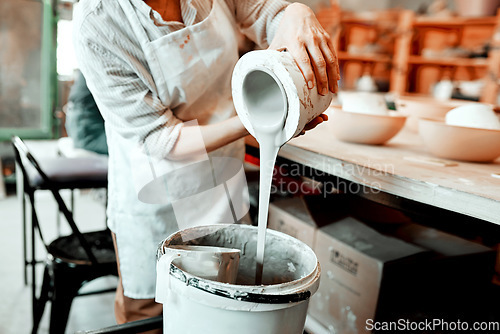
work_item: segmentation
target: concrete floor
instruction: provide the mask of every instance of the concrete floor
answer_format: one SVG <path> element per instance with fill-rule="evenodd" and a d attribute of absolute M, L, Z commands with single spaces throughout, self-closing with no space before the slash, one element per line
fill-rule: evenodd
<path fill-rule="evenodd" d="M 23 272 L 21 207 L 17 198 L 12 195 L 0 201 L 0 323 L 0 334 L 29 333 L 32 327 L 31 300 L 31 291 L 30 286 L 24 286 Z M 66 333 L 75 333 L 76 331 L 101 328 L 115 324 L 113 309 L 114 293 L 106 293 L 97 295 L 79 297 L 74 300 L 71 310 Z M 75 191 L 75 220 L 82 231 L 89 231 L 101 229 L 105 226 L 105 212 L 101 194 L 95 190 Z M 36 192 L 37 210 L 45 238 L 51 240 L 57 236 L 56 213 L 56 204 L 49 192 Z M 83 289 L 88 290 L 98 288 L 115 287 L 118 280 L 114 277 L 106 277 L 87 284 Z M 50 304 L 48 302 L 38 334 L 48 333 L 49 323 Z M 37 268 L 37 284 L 41 284 L 43 265 L 39 264 Z M 39 259 L 43 259 L 45 253 L 40 241 L 37 248 Z M 61 234 L 69 233 L 65 220 L 61 218 Z M 69 192 L 65 192 L 63 197 L 69 201 Z"/>

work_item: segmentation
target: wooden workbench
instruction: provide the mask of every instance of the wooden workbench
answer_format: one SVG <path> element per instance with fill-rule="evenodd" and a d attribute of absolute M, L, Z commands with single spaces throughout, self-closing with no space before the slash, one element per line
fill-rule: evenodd
<path fill-rule="evenodd" d="M 408 157 L 414 158 L 437 159 L 427 153 L 420 136 L 405 129 L 384 146 L 361 145 L 342 142 L 335 138 L 327 121 L 303 136 L 293 139 L 280 150 L 279 156 L 308 167 L 365 186 L 374 191 L 380 191 L 415 201 L 498 224 L 500 224 L 500 179 L 492 177 L 492 173 L 500 173 L 500 159 L 490 164 L 460 162 L 455 166 L 436 166 L 407 160 Z"/>

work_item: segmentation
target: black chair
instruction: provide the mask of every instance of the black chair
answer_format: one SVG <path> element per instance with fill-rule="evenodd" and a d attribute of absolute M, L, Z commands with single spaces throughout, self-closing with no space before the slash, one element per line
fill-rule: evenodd
<path fill-rule="evenodd" d="M 12 137 L 12 143 L 14 148 L 16 160 L 23 174 L 24 190 L 30 201 L 32 214 L 32 252 L 35 246 L 35 232 L 38 234 L 48 253 L 45 265 L 42 287 L 39 297 L 36 296 L 36 280 L 34 266 L 32 271 L 33 333 L 36 333 L 47 301 L 51 301 L 50 334 L 64 333 L 73 299 L 77 296 L 113 291 L 116 289 L 109 289 L 84 293 L 79 293 L 80 288 L 86 283 L 100 277 L 111 275 L 117 276 L 117 264 L 111 234 L 108 229 L 94 232 L 81 233 L 78 228 L 70 211 L 65 204 L 59 192 L 57 181 L 52 180 L 43 170 L 41 165 L 32 155 L 23 141 L 18 137 Z M 54 197 L 57 203 L 59 211 L 63 214 L 72 231 L 71 235 L 59 237 L 48 244 L 45 240 L 38 219 L 35 208 L 34 193 L 38 187 L 29 181 L 27 168 L 32 168 L 38 173 L 40 180 L 38 184 L 43 184 L 43 189 L 48 189 Z M 61 163 L 66 158 L 57 158 Z"/>
<path fill-rule="evenodd" d="M 92 157 L 72 158 L 58 158 L 44 159 L 41 164 L 46 175 L 53 181 L 50 185 L 58 190 L 67 190 L 71 191 L 70 206 L 72 212 L 74 208 L 74 189 L 107 188 L 107 172 L 108 168 L 106 156 L 100 157 L 90 156 Z M 21 199 L 22 211 L 23 243 L 24 275 L 24 284 L 28 285 L 28 268 L 42 262 L 35 257 L 35 250 L 32 246 L 31 260 L 28 255 L 28 233 L 26 209 L 26 197 L 38 190 L 49 190 L 49 185 L 45 183 L 35 168 L 29 164 L 25 166 L 26 171 L 18 181 L 20 185 L 18 188 L 18 195 Z M 60 232 L 60 216 L 58 213 L 56 223 L 58 232 Z M 33 221 L 33 209 L 32 214 L 31 221 Z M 59 150 L 58 146 L 58 155 L 61 155 Z M 33 244 L 34 240 L 32 237 L 31 241 Z"/>

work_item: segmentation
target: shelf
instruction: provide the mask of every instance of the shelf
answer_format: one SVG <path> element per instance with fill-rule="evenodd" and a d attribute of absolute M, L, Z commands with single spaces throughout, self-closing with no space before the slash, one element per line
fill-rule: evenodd
<path fill-rule="evenodd" d="M 378 22 L 378 21 L 373 19 L 353 18 L 342 18 L 341 21 L 342 24 L 360 25 L 367 26 L 375 26 Z"/>
<path fill-rule="evenodd" d="M 379 43 L 391 50 L 390 38 L 395 39 L 393 52 L 383 54 L 353 53 L 346 51 L 337 51 L 338 59 L 344 69 L 342 80 L 344 87 L 352 88 L 367 65 L 371 71 L 377 72 L 375 76 L 389 82 L 389 91 L 404 95 L 410 89 L 421 93 L 430 91 L 432 85 L 439 81 L 444 71 L 449 71 L 454 80 L 466 80 L 485 79 L 485 85 L 480 97 L 481 102 L 495 103 L 500 90 L 496 77 L 500 77 L 500 51 L 495 47 L 495 33 L 500 27 L 500 15 L 480 17 L 435 17 L 417 16 L 415 12 L 410 10 L 394 10 L 359 14 L 337 10 L 329 9 L 322 14 L 332 19 L 326 21 L 332 32 L 332 42 L 337 49 L 347 49 L 347 45 L 365 45 L 369 43 L 378 43 L 382 35 L 387 38 Z M 444 55 L 433 58 L 423 57 L 418 50 L 428 49 L 432 50 L 456 44 L 468 49 L 472 49 L 487 41 L 493 41 L 487 58 L 462 58 L 456 53 L 447 53 L 448 57 Z M 442 66 L 442 71 L 436 70 Z M 415 80 L 419 80 L 418 86 Z"/>
<path fill-rule="evenodd" d="M 377 62 L 390 63 L 392 62 L 392 58 L 385 54 L 353 54 L 343 51 L 338 51 L 337 55 L 339 60 L 350 60 L 354 61 L 371 62 Z"/>
<path fill-rule="evenodd" d="M 377 24 L 377 16 L 369 13 L 365 15 L 343 15 L 341 18 L 341 23 L 346 24 L 355 24 L 372 25 Z"/>
<path fill-rule="evenodd" d="M 488 67 L 488 58 L 427 58 L 420 56 L 412 55 L 414 56 L 410 56 L 408 62 L 415 65 L 428 65 L 451 66 L 474 67 Z"/>
<path fill-rule="evenodd" d="M 445 28 L 448 27 L 461 28 L 467 26 L 492 26 L 496 25 L 497 21 L 497 17 L 493 16 L 489 17 L 474 18 L 458 17 L 454 17 L 447 19 L 440 18 L 422 17 L 417 17 L 414 22 L 413 27 L 428 27 L 437 28 L 441 27 Z"/>
<path fill-rule="evenodd" d="M 350 24 L 370 26 L 377 26 L 391 24 L 397 24 L 398 18 L 402 10 L 396 9 L 391 10 L 385 10 L 372 12 L 354 13 L 350 12 L 348 13 L 344 13 L 340 17 L 340 24 Z"/>

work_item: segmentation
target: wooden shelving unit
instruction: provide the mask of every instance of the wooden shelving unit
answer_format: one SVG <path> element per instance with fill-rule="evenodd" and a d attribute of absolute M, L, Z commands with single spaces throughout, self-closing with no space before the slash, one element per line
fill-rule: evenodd
<path fill-rule="evenodd" d="M 361 15 L 342 11 L 337 7 L 333 6 L 318 12 L 318 19 L 331 35 L 333 44 L 336 48 L 341 70 L 341 88 L 346 89 L 355 89 L 356 81 L 364 74 L 368 73 L 379 82 L 384 82 L 387 89 L 398 94 L 409 94 L 430 95 L 433 85 L 446 78 L 456 81 L 469 81 L 484 80 L 484 85 L 479 99 L 484 102 L 496 104 L 499 91 L 500 63 L 500 11 L 497 16 L 476 18 L 453 17 L 445 18 L 419 17 L 413 11 L 401 10 L 390 10 Z M 381 45 L 377 52 L 363 49 L 368 45 Z M 462 50 L 462 56 L 450 55 L 446 50 Z M 467 50 L 474 50 L 474 57 L 466 57 Z M 485 49 L 486 44 L 490 49 Z"/>
<path fill-rule="evenodd" d="M 469 25 L 470 26 L 488 26 L 495 25 L 497 20 L 495 16 L 489 17 L 478 18 L 456 17 L 452 18 L 451 20 L 440 18 L 425 17 L 416 17 L 413 23 L 413 27 L 428 27 L 432 28 L 443 27 L 461 27 Z"/>
<path fill-rule="evenodd" d="M 390 75 L 392 68 L 396 28 L 400 11 L 396 10 L 381 11 L 362 15 L 342 11 L 337 7 L 333 7 L 322 10 L 317 15 L 320 22 L 331 35 L 333 44 L 336 48 L 341 72 L 341 88 L 346 89 L 355 89 L 356 81 L 364 74 L 368 74 L 388 90 L 389 86 Z M 368 48 L 376 46 L 376 50 Z"/>
<path fill-rule="evenodd" d="M 341 61 L 352 61 L 371 62 L 392 63 L 392 57 L 388 56 L 389 55 L 373 54 L 351 54 L 347 52 L 343 51 L 339 51 L 337 54 L 338 59 Z"/>
<path fill-rule="evenodd" d="M 499 72 L 500 58 L 494 55 L 499 52 L 493 45 L 499 30 L 499 14 L 495 17 L 471 18 L 456 17 L 436 19 L 437 18 L 417 17 L 413 11 L 404 11 L 399 19 L 398 36 L 396 42 L 393 69 L 391 76 L 391 91 L 401 94 L 415 93 L 420 94 L 430 94 L 434 84 L 444 79 L 449 79 L 453 81 L 467 81 L 484 80 L 484 86 L 478 100 L 490 103 L 496 104 L 498 88 L 497 78 Z M 466 50 L 488 50 L 483 55 L 472 58 L 446 55 L 446 51 L 455 49 Z M 426 56 L 426 51 L 432 51 L 434 56 Z"/>
<path fill-rule="evenodd" d="M 489 63 L 487 58 L 460 58 L 454 57 L 432 58 L 427 58 L 420 56 L 415 55 L 411 55 L 408 59 L 408 64 L 423 65 L 450 66 L 469 67 L 487 67 Z"/>

